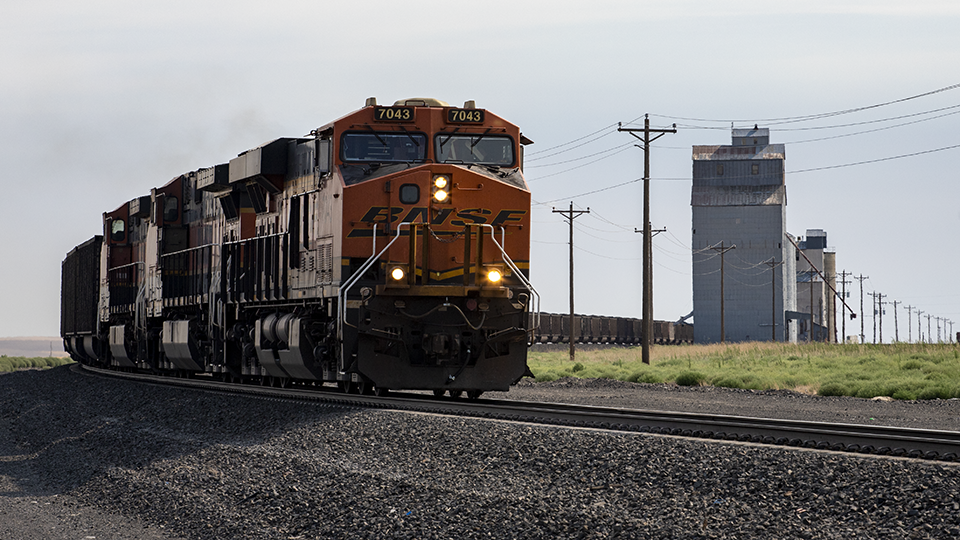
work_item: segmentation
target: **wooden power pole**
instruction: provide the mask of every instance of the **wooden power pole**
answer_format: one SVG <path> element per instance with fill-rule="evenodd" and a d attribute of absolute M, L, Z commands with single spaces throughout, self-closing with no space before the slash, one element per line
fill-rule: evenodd
<path fill-rule="evenodd" d="M 589 207 L 585 210 L 574 210 L 572 200 L 570 203 L 569 210 L 561 210 L 553 209 L 552 212 L 561 214 L 569 223 L 569 305 L 570 309 L 569 320 L 569 356 L 572 364 L 575 360 L 575 339 L 576 335 L 574 305 L 574 219 L 585 213 L 590 213 Z"/>
<path fill-rule="evenodd" d="M 724 285 L 724 256 L 726 252 L 736 248 L 736 245 L 724 246 L 724 242 L 722 240 L 719 245 L 712 246 L 710 249 L 718 252 L 721 258 L 720 275 L 720 322 L 721 324 L 720 339 L 721 344 L 725 342 L 725 326 Z"/>
<path fill-rule="evenodd" d="M 774 257 L 764 263 L 771 267 L 772 294 L 772 315 L 771 324 L 772 328 L 771 341 L 776 342 L 776 324 L 777 320 L 776 315 L 776 267 L 784 263 L 782 261 L 776 262 Z"/>
<path fill-rule="evenodd" d="M 650 128 L 649 115 L 645 115 L 644 128 L 625 128 L 618 124 L 618 131 L 628 132 L 643 143 L 639 146 L 644 152 L 643 199 L 643 222 L 644 232 L 643 236 L 642 265 L 643 292 L 642 297 L 642 361 L 646 364 L 650 364 L 650 345 L 652 341 L 653 327 L 653 304 L 652 297 L 653 291 L 652 268 L 652 240 L 650 206 L 650 144 L 667 133 L 676 133 L 676 124 L 672 128 L 662 129 Z M 643 137 L 639 136 L 636 132 L 643 132 Z M 651 139 L 651 133 L 657 134 Z"/>

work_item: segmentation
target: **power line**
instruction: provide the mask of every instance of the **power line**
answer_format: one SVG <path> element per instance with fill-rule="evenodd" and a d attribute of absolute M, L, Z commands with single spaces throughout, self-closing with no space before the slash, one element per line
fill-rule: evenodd
<path fill-rule="evenodd" d="M 612 128 L 618 124 L 614 123 L 591 133 L 578 138 L 555 146 L 532 152 L 528 154 L 530 156 L 537 155 L 570 145 L 592 136 Z M 541 157 L 547 157 L 546 155 Z"/>
<path fill-rule="evenodd" d="M 662 118 L 702 122 L 727 123 L 764 123 L 770 125 L 777 123 L 794 123 L 825 118 L 869 110 L 904 102 L 960 88 L 960 82 L 931 91 L 903 98 L 872 105 L 840 110 L 836 111 L 791 117 L 787 117 L 763 119 L 707 119 L 665 115 L 653 115 Z"/>
<path fill-rule="evenodd" d="M 703 119 L 657 115 L 663 118 L 705 122 L 740 123 L 757 123 L 762 122 L 777 126 L 776 122 L 791 123 L 818 119 L 867 110 L 907 101 L 958 88 L 960 83 L 932 91 L 879 104 L 831 112 L 800 116 L 757 120 L 729 120 Z M 527 161 L 532 162 L 565 153 L 587 145 L 613 133 L 612 131 L 603 132 L 612 128 L 615 124 L 611 124 L 593 132 L 564 143 L 541 150 L 527 153 Z M 909 118 L 960 108 L 960 104 L 908 114 L 852 123 L 821 126 L 813 126 L 789 128 L 778 128 L 778 131 L 799 131 L 833 129 L 866 125 Z M 958 113 L 959 111 L 910 122 L 854 133 L 822 138 L 790 142 L 789 144 L 797 144 L 827 140 L 875 132 L 927 121 Z M 621 147 L 615 146 L 602 151 L 572 159 L 549 164 L 529 165 L 530 168 L 554 166 L 578 161 L 613 151 Z M 679 126 L 690 129 L 723 130 L 730 129 L 725 126 L 705 126 L 689 124 Z M 641 117 L 639 117 L 625 124 L 630 125 Z M 671 149 L 680 149 L 675 147 L 663 147 Z M 547 154 L 555 149 L 560 151 Z"/>
<path fill-rule="evenodd" d="M 888 157 L 845 164 L 789 171 L 787 174 L 796 174 L 808 172 L 832 169 L 875 163 L 910 157 L 938 152 L 953 149 L 960 148 L 960 144 L 943 147 L 935 149 Z"/>
<path fill-rule="evenodd" d="M 571 159 L 552 163 L 529 165 L 525 165 L 525 169 L 548 167 L 571 163 L 579 161 L 618 150 L 632 145 L 632 143 L 628 143 L 626 144 L 612 147 L 602 151 Z"/>
<path fill-rule="evenodd" d="M 535 155 L 524 161 L 536 161 L 562 154 L 587 145 L 595 141 L 603 138 L 615 132 L 613 131 L 608 131 L 608 132 L 576 145 L 572 147 L 563 149 L 549 154 L 541 155 Z"/>
<path fill-rule="evenodd" d="M 960 114 L 960 110 L 919 120 L 868 130 L 826 137 L 794 141 L 787 141 L 783 143 L 791 145 L 808 143 L 813 142 L 818 142 L 872 133 L 888 130 L 924 122 L 931 120 L 953 115 Z"/>
<path fill-rule="evenodd" d="M 527 179 L 529 181 L 533 181 L 540 180 L 582 168 L 594 164 L 619 154 L 629 149 L 629 146 L 625 146 L 614 152 L 612 152 L 600 158 L 577 166 L 545 175 Z"/>
<path fill-rule="evenodd" d="M 581 194 L 573 197 L 565 197 L 542 202 L 537 204 L 548 205 L 552 203 L 571 198 L 576 198 L 588 195 L 590 195 L 606 191 L 631 184 L 642 181 L 644 178 L 637 178 L 632 180 L 611 186 L 594 190 L 587 192 Z"/>
<path fill-rule="evenodd" d="M 789 171 L 784 172 L 787 175 L 849 167 L 882 162 L 928 154 L 960 148 L 960 144 L 940 148 L 881 158 L 843 164 L 804 169 Z M 582 193 L 569 197 L 564 197 L 542 202 L 537 202 L 537 204 L 548 205 L 565 199 L 581 197 L 607 191 L 642 181 L 642 177 L 606 187 Z M 664 177 L 662 178 L 651 178 L 651 180 L 664 181 L 692 181 L 692 178 L 686 177 Z"/>
<path fill-rule="evenodd" d="M 960 105 L 953 105 L 902 115 L 892 116 L 870 120 L 840 124 L 786 128 L 776 128 L 775 132 L 811 131 L 836 129 L 881 123 L 887 122 L 931 114 L 960 108 Z M 684 124 L 680 123 L 678 126 L 686 129 L 697 130 L 730 130 L 729 126 L 707 126 L 692 124 Z M 901 124 L 885 127 L 880 129 L 888 129 L 935 119 L 955 114 L 957 112 L 952 112 Z M 872 131 L 865 131 L 864 133 L 868 133 Z"/>

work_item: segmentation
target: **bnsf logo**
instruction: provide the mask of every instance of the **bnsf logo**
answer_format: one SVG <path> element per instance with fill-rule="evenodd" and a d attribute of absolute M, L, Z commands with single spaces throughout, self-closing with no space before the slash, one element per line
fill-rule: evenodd
<path fill-rule="evenodd" d="M 414 222 L 427 223 L 433 226 L 441 226 L 448 225 L 458 229 L 470 224 L 484 224 L 489 223 L 495 227 L 514 222 L 522 221 L 523 216 L 527 214 L 527 210 L 500 210 L 495 217 L 492 210 L 480 208 L 473 208 L 456 211 L 452 208 L 443 208 L 434 212 L 434 216 L 430 219 L 430 209 L 426 207 L 415 207 L 408 210 L 398 207 L 391 208 L 379 206 L 374 206 L 369 209 L 360 220 L 361 223 L 387 223 L 388 218 L 390 223 Z M 358 237 L 369 236 L 373 233 L 370 228 L 355 229 L 354 228 L 347 237 Z"/>

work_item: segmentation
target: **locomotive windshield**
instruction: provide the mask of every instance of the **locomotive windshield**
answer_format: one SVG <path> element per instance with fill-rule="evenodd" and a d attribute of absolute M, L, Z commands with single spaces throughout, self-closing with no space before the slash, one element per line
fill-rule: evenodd
<path fill-rule="evenodd" d="M 493 136 L 481 134 L 441 134 L 436 136 L 435 142 L 437 150 L 437 161 L 441 163 L 449 163 L 478 164 L 498 166 L 511 166 L 515 163 L 514 154 L 514 145 L 511 138 L 503 136 Z"/>
<path fill-rule="evenodd" d="M 344 134 L 341 140 L 341 153 L 343 161 L 350 162 L 382 163 L 395 162 L 421 162 L 425 160 L 426 154 L 426 136 L 419 133 L 395 132 L 353 132 Z"/>

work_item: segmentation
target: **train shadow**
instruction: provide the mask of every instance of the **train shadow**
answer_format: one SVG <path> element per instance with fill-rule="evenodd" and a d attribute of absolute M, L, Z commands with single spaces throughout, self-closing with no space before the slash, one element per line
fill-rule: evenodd
<path fill-rule="evenodd" d="M 0 374 L 0 497 L 37 497 L 66 493 L 115 469 L 144 470 L 158 460 L 172 460 L 216 445 L 251 446 L 268 443 L 273 438 L 292 429 L 317 422 L 333 422 L 358 411 L 229 394 L 222 394 L 143 384 L 88 375 L 67 365 L 43 371 L 34 370 Z"/>

